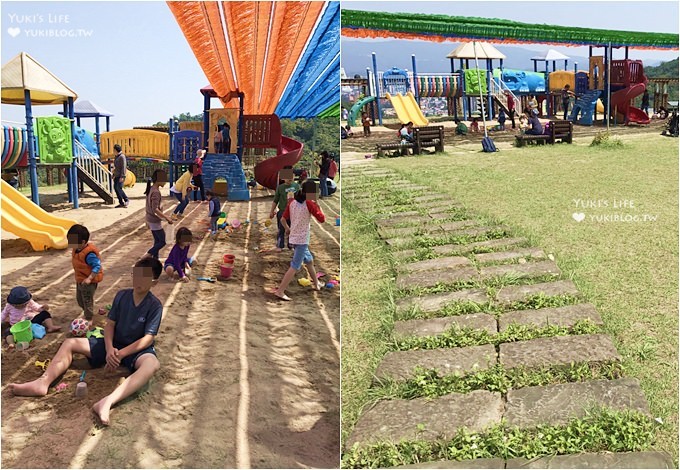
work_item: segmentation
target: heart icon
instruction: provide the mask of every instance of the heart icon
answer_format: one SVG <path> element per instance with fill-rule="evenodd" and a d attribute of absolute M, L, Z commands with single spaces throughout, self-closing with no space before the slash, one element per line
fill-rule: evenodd
<path fill-rule="evenodd" d="M 8 30 L 7 31 L 10 36 L 14 37 L 18 36 L 21 32 L 21 30 L 19 27 L 16 27 L 12 28 L 8 28 Z"/>
<path fill-rule="evenodd" d="M 584 220 L 586 216 L 585 213 L 573 213 L 572 216 L 575 221 L 580 222 Z"/>

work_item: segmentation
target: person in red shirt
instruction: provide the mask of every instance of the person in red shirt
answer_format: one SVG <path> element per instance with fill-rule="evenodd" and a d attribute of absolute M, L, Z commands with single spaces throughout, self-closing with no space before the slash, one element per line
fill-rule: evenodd
<path fill-rule="evenodd" d="M 510 118 L 512 125 L 512 129 L 516 129 L 515 118 L 515 102 L 513 97 L 511 93 L 510 92 L 506 92 L 508 115 L 509 119 Z"/>
<path fill-rule="evenodd" d="M 194 161 L 194 165 L 193 180 L 195 185 L 199 188 L 202 202 L 206 202 L 205 191 L 204 184 L 202 178 L 203 173 L 202 169 L 203 161 L 205 158 L 207 151 L 204 149 L 199 149 L 197 152 L 197 156 Z M 194 201 L 198 201 L 198 191 L 194 190 Z"/>

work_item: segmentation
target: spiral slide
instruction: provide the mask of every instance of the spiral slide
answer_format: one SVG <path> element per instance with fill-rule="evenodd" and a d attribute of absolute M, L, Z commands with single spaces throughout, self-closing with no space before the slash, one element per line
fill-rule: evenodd
<path fill-rule="evenodd" d="M 411 121 L 416 127 L 424 127 L 428 125 L 429 121 L 424 116 L 415 99 L 414 95 L 410 91 L 405 95 L 398 94 L 393 96 L 386 92 L 387 99 L 391 102 L 400 121 L 403 125 Z"/>
<path fill-rule="evenodd" d="M 616 108 L 623 117 L 625 123 L 633 122 L 640 124 L 650 124 L 650 117 L 640 109 L 632 106 L 630 106 L 630 102 L 636 97 L 644 93 L 646 86 L 646 82 L 644 83 L 637 83 L 616 92 L 611 95 L 611 106 Z"/>
<path fill-rule="evenodd" d="M 281 141 L 282 153 L 274 157 L 266 159 L 255 166 L 254 170 L 256 182 L 261 185 L 270 189 L 276 189 L 278 182 L 278 173 L 286 166 L 293 166 L 301 159 L 303 150 L 304 144 L 288 137 L 282 136 Z"/>
<path fill-rule="evenodd" d="M 29 242 L 35 251 L 44 251 L 49 248 L 66 249 L 68 244 L 66 236 L 68 229 L 78 222 L 69 219 L 57 217 L 45 211 L 3 180 L 1 180 L 1 191 L 0 202 L 2 209 L 0 218 L 2 229 L 8 231 Z"/>

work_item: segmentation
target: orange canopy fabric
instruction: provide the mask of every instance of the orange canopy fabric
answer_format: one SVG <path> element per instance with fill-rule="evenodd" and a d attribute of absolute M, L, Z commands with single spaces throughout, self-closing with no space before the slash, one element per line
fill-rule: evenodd
<path fill-rule="evenodd" d="M 289 2 L 253 1 L 225 2 L 167 2 L 208 80 L 225 106 L 232 106 L 228 98 L 236 91 L 244 93 L 244 113 L 249 114 L 273 114 L 278 103 L 324 7 L 324 2 L 309 2 L 293 1 Z"/>

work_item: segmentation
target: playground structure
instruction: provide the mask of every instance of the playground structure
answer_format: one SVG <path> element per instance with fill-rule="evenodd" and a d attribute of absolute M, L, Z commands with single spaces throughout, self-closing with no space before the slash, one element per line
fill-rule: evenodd
<path fill-rule="evenodd" d="M 448 115 L 466 119 L 480 112 L 483 99 L 486 117 L 492 119 L 502 107 L 507 111 L 508 94 L 514 102 L 517 112 L 525 108 L 527 95 L 534 94 L 539 104 L 539 111 L 545 107 L 547 116 L 555 116 L 561 103 L 559 92 L 567 82 L 577 98 L 572 117 L 578 124 L 591 125 L 599 112 L 610 117 L 605 123 L 649 123 L 648 116 L 630 104 L 643 91 L 647 81 L 642 70 L 642 62 L 629 59 L 629 47 L 639 47 L 653 49 L 677 49 L 677 34 L 627 32 L 545 25 L 539 26 L 506 20 L 487 22 L 469 18 L 437 15 L 375 12 L 343 10 L 343 36 L 359 38 L 383 38 L 416 39 L 431 41 L 472 40 L 484 40 L 496 43 L 539 43 L 589 46 L 590 71 L 579 71 L 575 63 L 573 72 L 568 71 L 568 57 L 552 51 L 534 58 L 534 71 L 508 70 L 503 67 L 504 56 L 488 44 L 481 42 L 463 44 L 448 56 L 451 60 L 451 73 L 434 75 L 457 84 L 457 91 L 448 102 Z M 386 97 L 373 53 L 373 70 L 367 69 L 367 79 L 371 96 L 376 97 L 376 120 L 382 124 L 381 100 Z M 424 96 L 414 57 L 412 71 L 405 71 L 404 87 L 415 96 L 419 104 Z M 470 67 L 469 61 L 476 57 L 486 66 L 478 71 Z M 613 60 L 613 50 L 623 48 L 625 53 L 623 60 Z M 593 55 L 593 48 L 605 48 L 602 56 Z M 545 72 L 539 72 L 537 64 L 545 61 Z M 557 70 L 557 63 L 564 60 L 564 71 Z M 493 67 L 493 60 L 500 60 L 498 67 Z M 422 30 L 418 25 L 429 24 L 428 28 Z M 458 67 L 454 66 L 456 58 L 460 60 Z M 548 70 L 552 62 L 552 73 Z"/>

